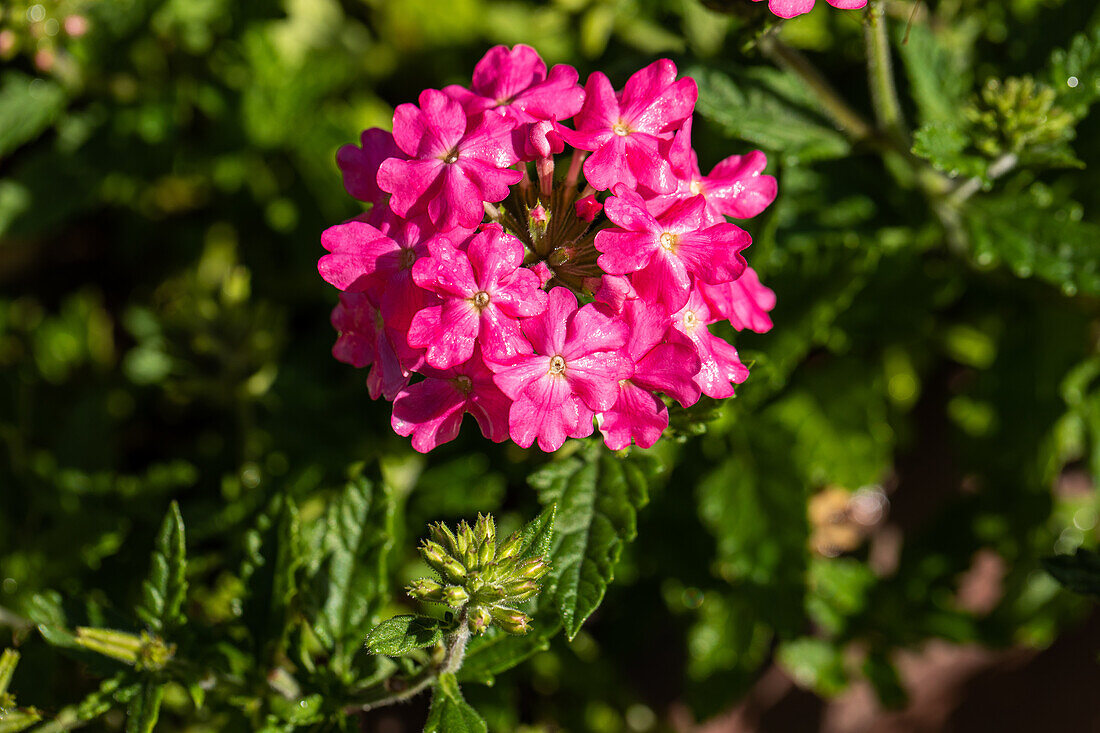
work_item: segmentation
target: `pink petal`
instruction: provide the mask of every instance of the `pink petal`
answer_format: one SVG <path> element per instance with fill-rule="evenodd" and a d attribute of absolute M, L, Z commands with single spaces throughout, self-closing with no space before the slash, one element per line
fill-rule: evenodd
<path fill-rule="evenodd" d="M 598 419 L 599 427 L 604 436 L 605 443 L 611 450 L 620 450 L 629 446 L 633 440 L 640 448 L 648 448 L 655 444 L 669 424 L 668 412 L 663 402 L 654 395 L 629 381 L 621 385 L 616 403 L 612 408 L 601 413 Z"/>
<path fill-rule="evenodd" d="M 680 234 L 675 253 L 684 264 L 687 270 L 703 281 L 714 283 L 735 280 L 743 273 L 747 265 L 740 253 L 751 241 L 749 234 L 735 225 L 727 223 L 713 226 L 699 232 Z"/>
<path fill-rule="evenodd" d="M 324 280 L 342 290 L 350 289 L 357 281 L 374 273 L 380 258 L 399 249 L 397 243 L 372 226 L 357 220 L 327 228 L 322 234 L 321 243 L 331 253 L 320 258 L 317 269 Z"/>
<path fill-rule="evenodd" d="M 632 74 L 624 86 L 621 96 L 623 108 L 623 117 L 632 120 L 649 107 L 676 78 L 677 72 L 675 64 L 670 59 L 661 59 L 654 62 Z"/>
<path fill-rule="evenodd" d="M 509 363 L 516 355 L 531 353 L 532 349 L 530 344 L 524 336 L 519 321 L 504 314 L 499 307 L 492 304 L 481 310 L 478 337 L 485 359 L 499 363 Z"/>
<path fill-rule="evenodd" d="M 412 447 L 419 452 L 426 453 L 442 443 L 448 442 L 457 437 L 464 412 L 467 397 L 448 379 L 429 378 L 405 388 L 394 399 L 391 425 L 396 433 L 403 436 L 412 435 Z"/>
<path fill-rule="evenodd" d="M 546 310 L 541 315 L 523 320 L 521 329 L 537 353 L 553 355 L 561 353 L 565 345 L 568 316 L 577 310 L 577 298 L 569 289 L 558 286 L 550 291 Z"/>
<path fill-rule="evenodd" d="M 428 202 L 437 200 L 441 183 L 441 178 L 446 167 L 442 160 L 436 159 L 406 161 L 390 157 L 381 164 L 377 178 L 378 185 L 382 190 L 392 194 L 389 207 L 400 216 L 408 216 L 411 211 L 423 211 L 427 209 Z"/>
<path fill-rule="evenodd" d="M 609 409 L 617 398 L 619 381 L 629 378 L 633 372 L 633 363 L 620 351 L 600 351 L 569 359 L 564 373 L 571 389 L 590 410 L 597 411 Z"/>
<path fill-rule="evenodd" d="M 515 237 L 505 233 L 500 224 L 488 224 L 469 241 L 466 251 L 475 276 L 478 290 L 494 290 L 497 283 L 506 276 L 512 274 L 522 263 L 525 252 L 523 243 Z"/>
<path fill-rule="evenodd" d="M 425 358 L 428 364 L 439 369 L 446 369 L 464 362 L 472 357 L 479 330 L 479 321 L 476 309 L 468 301 L 453 299 L 444 301 L 442 305 L 423 309 L 414 316 L 409 326 L 408 335 L 409 346 L 416 348 L 426 348 Z"/>
<path fill-rule="evenodd" d="M 378 169 L 384 159 L 402 155 L 396 146 L 392 133 L 376 128 L 370 128 L 361 134 L 359 147 L 353 144 L 341 146 L 336 155 L 337 164 L 342 173 L 345 188 L 351 196 L 365 202 L 378 203 L 382 200 L 383 194 L 376 181 Z"/>
<path fill-rule="evenodd" d="M 584 175 L 589 184 L 598 190 L 607 190 L 616 184 L 621 183 L 632 189 L 637 186 L 637 180 L 628 162 L 626 137 L 612 133 L 608 140 L 591 149 L 596 151 L 584 161 L 583 167 Z M 577 148 L 585 149 L 572 141 L 563 132 L 563 137 Z"/>
<path fill-rule="evenodd" d="M 769 9 L 778 16 L 784 18 L 791 18 L 809 12 L 813 8 L 815 0 L 769 0 Z"/>
<path fill-rule="evenodd" d="M 704 191 L 708 204 L 724 215 L 740 218 L 750 218 L 760 213 L 775 200 L 778 188 L 775 177 L 761 174 L 767 163 L 765 155 L 758 150 L 743 156 L 731 156 L 720 162 L 703 181 Z"/>
<path fill-rule="evenodd" d="M 478 94 L 495 100 L 499 103 L 507 103 L 510 99 L 546 78 L 546 66 L 535 50 L 529 46 L 518 44 L 511 50 L 502 45 L 491 48 L 474 68 L 471 89 Z"/>
<path fill-rule="evenodd" d="M 521 355 L 512 359 L 510 364 L 502 364 L 486 360 L 487 367 L 495 372 L 493 380 L 505 395 L 514 400 L 519 398 L 529 386 L 549 373 L 550 356 L 535 354 L 530 355 Z"/>
<path fill-rule="evenodd" d="M 829 4 L 836 8 L 845 10 L 863 8 L 866 4 L 867 0 L 826 0 Z"/>
<path fill-rule="evenodd" d="M 592 132 L 608 130 L 620 120 L 619 103 L 612 85 L 607 76 L 601 72 L 594 72 L 589 76 L 584 89 L 584 103 L 574 119 L 577 132 Z M 570 138 L 566 137 L 568 143 L 577 146 Z"/>
<path fill-rule="evenodd" d="M 547 375 L 534 382 L 512 405 L 509 414 L 510 433 L 514 442 L 525 448 L 530 447 L 537 437 L 539 449 L 551 453 L 561 447 L 567 437 L 581 426 L 581 410 L 576 400 L 571 399 L 568 385 L 564 377 Z"/>
<path fill-rule="evenodd" d="M 670 313 L 678 311 L 687 301 L 692 285 L 691 276 L 686 268 L 684 260 L 667 252 L 660 247 L 652 260 L 646 267 L 635 272 L 632 277 L 632 282 L 640 297 L 651 302 L 658 303 Z"/>
<path fill-rule="evenodd" d="M 648 390 L 668 394 L 686 407 L 698 402 L 700 390 L 694 379 L 702 366 L 701 362 L 691 341 L 674 329 L 669 335 L 669 343 L 658 344 L 636 362 L 634 375 L 630 378 L 632 382 Z"/>

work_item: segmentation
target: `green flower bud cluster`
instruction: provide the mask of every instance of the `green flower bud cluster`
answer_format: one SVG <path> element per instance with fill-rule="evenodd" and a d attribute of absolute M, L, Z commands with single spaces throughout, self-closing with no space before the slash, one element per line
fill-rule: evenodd
<path fill-rule="evenodd" d="M 33 707 L 25 708 L 19 708 L 14 695 L 8 691 L 8 687 L 10 683 L 20 656 L 14 649 L 5 649 L 0 656 L 0 731 L 20 731 L 29 727 L 41 719 L 41 713 Z"/>
<path fill-rule="evenodd" d="M 1009 153 L 1020 153 L 1031 148 L 1050 146 L 1067 141 L 1073 137 L 1074 115 L 1054 105 L 1057 98 L 1055 90 L 1028 77 L 988 81 L 977 98 L 965 110 L 966 117 L 976 127 L 975 145 L 983 154 L 993 157 Z"/>
<path fill-rule="evenodd" d="M 442 603 L 453 609 L 465 609 L 468 628 L 475 634 L 483 633 L 492 623 L 511 634 L 525 634 L 531 619 L 513 606 L 533 598 L 539 591 L 539 581 L 549 570 L 549 565 L 540 557 L 520 558 L 524 543 L 523 535 L 517 531 L 498 545 L 493 517 L 480 514 L 473 528 L 463 520 L 454 532 L 441 522 L 429 526 L 431 538 L 421 543 L 420 552 L 425 562 L 439 575 L 439 580 L 419 579 L 409 585 L 406 590 L 412 598 L 426 602 Z"/>

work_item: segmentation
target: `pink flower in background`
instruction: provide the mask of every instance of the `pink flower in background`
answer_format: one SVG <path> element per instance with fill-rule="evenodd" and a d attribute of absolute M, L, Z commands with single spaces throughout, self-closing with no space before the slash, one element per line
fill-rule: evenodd
<path fill-rule="evenodd" d="M 484 436 L 497 443 L 508 439 L 508 415 L 511 402 L 493 382 L 493 373 L 487 368 L 479 355 L 474 355 L 470 360 L 446 371 L 425 367 L 421 371 L 426 378 L 405 388 L 395 397 L 391 422 L 393 429 L 401 436 L 412 436 L 412 444 L 415 450 L 424 453 L 457 437 L 463 416 L 469 412 L 478 423 Z"/>
<path fill-rule="evenodd" d="M 647 210 L 644 199 L 620 184 L 605 204 L 607 217 L 618 226 L 600 231 L 595 240 L 595 248 L 601 252 L 598 262 L 604 273 L 623 275 L 634 273 L 633 284 L 641 297 L 661 303 L 671 312 L 678 310 L 687 300 L 694 277 L 713 284 L 738 278 L 747 265 L 739 252 L 751 243 L 748 234 L 730 222 L 705 226 L 705 200 L 698 196 L 679 202 L 657 219 Z"/>
<path fill-rule="evenodd" d="M 508 416 L 512 439 L 522 447 L 528 447 L 537 439 L 540 448 L 548 452 L 557 450 L 567 437 L 584 437 L 592 433 L 594 412 L 610 409 L 617 399 L 618 382 L 631 376 L 634 367 L 622 349 L 628 337 L 628 327 L 623 322 L 603 313 L 591 304 L 578 309 L 575 295 L 564 287 L 551 289 L 548 305 L 542 315 L 523 321 L 523 330 L 535 350 L 533 354 L 520 355 L 503 364 L 488 363 L 496 373 L 495 382 L 513 402 Z"/>
<path fill-rule="evenodd" d="M 815 4 L 815 0 L 768 0 L 769 8 L 777 16 L 785 18 L 791 18 L 811 11 Z M 839 9 L 856 9 L 865 7 L 867 0 L 826 0 L 831 5 Z M 758 3 L 763 0 L 753 0 Z"/>
<path fill-rule="evenodd" d="M 343 146 L 336 157 L 349 194 L 371 205 L 369 211 L 323 232 L 319 274 L 343 293 L 331 319 L 339 334 L 333 353 L 340 360 L 366 369 L 369 394 L 393 401 L 392 427 L 422 453 L 457 437 L 464 414 L 472 414 L 487 438 L 553 452 L 569 437 L 586 438 L 598 428 L 609 448 L 651 447 L 669 426 L 669 399 L 690 407 L 703 394 L 724 399 L 749 375 L 734 347 L 707 327 L 727 318 L 736 330 L 768 331 L 775 298 L 741 257 L 750 235 L 725 219 L 754 217 L 776 198 L 776 183 L 761 152 L 727 157 L 704 177 L 691 146 L 691 117 L 697 93 L 693 79 L 677 79 L 673 62 L 661 59 L 632 75 L 618 93 L 602 73 L 593 73 L 582 90 L 571 66 L 547 67 L 532 48 L 493 47 L 476 67 L 471 85 L 421 92 L 418 105 L 400 104 L 394 115 L 393 133 L 368 129 L 356 145 Z M 568 166 L 556 172 L 555 156 L 563 156 Z"/>
<path fill-rule="evenodd" d="M 465 362 L 473 355 L 476 344 L 480 343 L 484 356 L 491 360 L 505 360 L 531 349 L 520 329 L 519 318 L 538 315 L 546 308 L 547 296 L 536 273 L 521 267 L 524 254 L 523 243 L 495 224 L 490 224 L 472 238 L 464 252 L 442 242 L 430 245 L 431 255 L 417 262 L 413 270 L 413 278 L 419 286 L 438 295 L 442 303 L 421 310 L 413 318 L 408 331 L 410 346 L 427 348 L 426 360 L 432 366 L 442 370 Z"/>
<path fill-rule="evenodd" d="M 390 206 L 400 217 L 423 211 L 444 232 L 456 227 L 476 227 L 484 218 L 484 202 L 499 202 L 508 196 L 510 187 L 522 178 L 521 172 L 509 168 L 518 161 L 510 141 L 514 122 L 492 110 L 468 119 L 460 104 L 440 91 L 429 89 L 420 94 L 420 106 L 402 103 L 394 113 L 394 138 L 400 150 L 410 157 L 408 161 L 392 156 L 381 163 L 377 177 L 379 188 L 391 194 Z"/>
<path fill-rule="evenodd" d="M 337 151 L 337 164 L 342 173 L 345 188 L 351 196 L 364 202 L 379 204 L 386 194 L 379 188 L 376 178 L 379 167 L 384 160 L 392 157 L 405 158 L 398 148 L 391 133 L 377 128 L 372 128 L 362 132 L 359 146 L 352 144 L 344 145 Z"/>
<path fill-rule="evenodd" d="M 674 132 L 692 113 L 697 96 L 697 88 L 693 78 L 676 79 L 676 67 L 670 60 L 660 60 L 635 73 L 627 82 L 621 93 L 616 94 L 607 76 L 597 71 L 590 76 L 585 88 L 585 102 L 575 119 L 576 131 L 563 129 L 561 134 L 568 143 L 581 150 L 596 151 L 584 162 L 584 173 L 589 183 L 598 190 L 608 190 L 618 182 L 634 189 L 639 183 L 656 192 L 669 192 L 675 189 L 675 179 L 669 162 L 661 151 L 661 143 L 672 138 Z"/>

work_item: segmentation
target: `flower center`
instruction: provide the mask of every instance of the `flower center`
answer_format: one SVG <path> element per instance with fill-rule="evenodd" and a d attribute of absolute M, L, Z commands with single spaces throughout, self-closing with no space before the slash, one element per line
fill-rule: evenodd
<path fill-rule="evenodd" d="M 696 314 L 692 311 L 687 311 L 683 316 L 683 323 L 686 329 L 692 329 L 698 324 L 698 320 Z"/>
<path fill-rule="evenodd" d="M 674 252 L 677 244 L 678 244 L 678 235 L 667 231 L 661 234 L 659 242 L 661 247 L 667 251 Z"/>
<path fill-rule="evenodd" d="M 472 381 L 468 376 L 460 375 L 453 379 L 452 382 L 456 389 L 464 394 L 469 394 L 472 390 Z"/>
<path fill-rule="evenodd" d="M 696 195 L 700 194 L 703 190 L 703 186 L 702 181 L 697 179 L 693 179 L 689 187 L 691 194 Z"/>
<path fill-rule="evenodd" d="M 456 162 L 459 158 L 459 152 L 457 148 L 454 148 L 446 154 L 443 158 L 444 163 L 448 164 L 452 164 Z"/>
<path fill-rule="evenodd" d="M 479 291 L 474 295 L 473 302 L 478 309 L 484 309 L 490 302 L 490 295 L 485 291 Z"/>
<path fill-rule="evenodd" d="M 621 120 L 612 126 L 612 130 L 616 135 L 623 136 L 629 135 L 631 131 L 628 125 Z"/>
<path fill-rule="evenodd" d="M 403 249 L 401 256 L 401 265 L 402 269 L 408 269 L 412 267 L 417 258 L 416 253 L 411 249 Z"/>
<path fill-rule="evenodd" d="M 564 372 L 566 365 L 565 359 L 561 355 L 556 355 L 550 360 L 549 374 L 560 374 Z"/>

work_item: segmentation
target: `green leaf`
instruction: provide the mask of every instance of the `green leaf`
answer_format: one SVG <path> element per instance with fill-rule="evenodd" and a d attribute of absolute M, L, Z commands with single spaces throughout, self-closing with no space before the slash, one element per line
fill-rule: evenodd
<path fill-rule="evenodd" d="M 533 520 L 521 528 L 521 542 L 519 551 L 517 555 L 517 561 L 522 561 L 531 558 L 549 558 L 551 554 L 557 505 L 553 504 L 547 507 Z"/>
<path fill-rule="evenodd" d="M 934 32 L 927 24 L 914 23 L 905 29 L 906 41 L 897 45 L 898 52 L 903 62 L 909 79 L 911 93 L 919 112 L 919 118 L 922 123 L 941 122 L 955 122 L 961 119 L 961 110 L 972 88 L 971 65 L 968 58 L 968 48 L 960 51 L 959 46 L 969 46 L 969 39 L 960 39 L 958 29 L 946 29 Z"/>
<path fill-rule="evenodd" d="M 971 145 L 971 138 L 962 125 L 950 122 L 927 122 L 914 132 L 913 154 L 928 161 L 937 169 L 946 173 L 953 178 L 958 177 L 978 177 L 984 180 L 988 176 L 989 160 L 983 156 L 963 152 Z"/>
<path fill-rule="evenodd" d="M 965 209 L 967 226 L 971 239 L 971 256 L 984 268 L 1003 262 L 1019 277 L 1036 277 L 1060 288 L 1067 295 L 1100 295 L 1100 225 L 1082 220 L 1081 206 L 1074 201 L 1060 201 L 1052 190 L 1042 184 L 1036 183 L 1021 191 L 1008 190 L 996 196 L 974 197 Z"/>
<path fill-rule="evenodd" d="M 161 703 L 165 694 L 166 685 L 151 679 L 147 679 L 142 684 L 139 692 L 129 701 L 126 733 L 151 733 L 154 729 L 158 720 Z"/>
<path fill-rule="evenodd" d="M 290 498 L 278 493 L 245 538 L 246 555 L 240 573 L 245 589 L 242 618 L 252 637 L 255 651 L 265 665 L 284 646 L 292 607 L 297 595 L 297 573 L 302 561 L 300 532 L 297 508 Z"/>
<path fill-rule="evenodd" d="M 525 635 L 519 636 L 505 633 L 494 627 L 484 634 L 471 639 L 458 674 L 460 681 L 492 685 L 496 676 L 518 665 L 532 656 L 549 648 L 550 640 L 561 628 L 559 623 L 547 623 L 536 626 Z"/>
<path fill-rule="evenodd" d="M 398 615 L 384 621 L 372 629 L 366 637 L 365 646 L 369 653 L 390 656 L 403 656 L 414 649 L 429 647 L 441 641 L 443 637 L 443 623 L 437 619 L 411 615 Z"/>
<path fill-rule="evenodd" d="M 1042 562 L 1043 568 L 1059 582 L 1069 590 L 1079 594 L 1100 598 L 1100 553 L 1085 549 L 1078 548 L 1074 555 L 1062 555 L 1044 558 Z"/>
<path fill-rule="evenodd" d="M 875 575 L 867 565 L 856 560 L 844 558 L 815 558 L 810 564 L 808 594 L 806 600 L 806 610 L 811 619 L 824 630 L 833 634 L 840 634 L 848 620 L 863 612 L 866 606 L 868 592 L 876 581 Z"/>
<path fill-rule="evenodd" d="M 636 511 L 647 502 L 647 456 L 623 458 L 609 452 L 598 442 L 590 441 L 582 444 L 575 455 L 549 464 L 530 476 L 528 481 L 540 493 L 543 503 L 556 503 L 557 509 L 550 562 L 552 566 L 540 598 L 540 603 L 550 601 L 557 610 L 570 640 L 575 637 L 581 626 L 601 602 L 620 556 L 624 542 L 632 540 L 636 533 Z"/>
<path fill-rule="evenodd" d="M 183 520 L 177 503 L 173 501 L 162 524 L 151 559 L 151 565 L 148 577 L 143 583 L 143 599 L 135 612 L 145 621 L 152 632 L 162 635 L 185 623 L 185 618 L 181 612 L 187 589 L 186 572 L 185 536 Z"/>
<path fill-rule="evenodd" d="M 832 643 L 823 639 L 801 638 L 781 644 L 778 650 L 777 657 L 779 663 L 791 676 L 799 684 L 827 697 L 834 696 L 843 691 L 848 685 L 848 675 L 845 671 L 842 650 Z"/>
<path fill-rule="evenodd" d="M 18 733 L 29 728 L 42 719 L 37 710 L 17 708 L 18 709 L 0 711 L 0 733 Z"/>
<path fill-rule="evenodd" d="M 908 695 L 901 681 L 898 671 L 883 649 L 875 648 L 869 653 L 862 670 L 864 675 L 872 685 L 881 704 L 885 707 L 891 709 L 899 709 L 908 704 Z"/>
<path fill-rule="evenodd" d="M 433 689 L 433 697 L 427 720 L 424 729 L 425 733 L 485 733 L 488 727 L 482 717 L 463 699 L 455 675 L 451 673 L 442 673 Z"/>
<path fill-rule="evenodd" d="M 32 78 L 24 74 L 12 71 L 0 76 L 0 159 L 25 143 L 31 141 L 52 124 L 66 104 L 66 96 L 60 85 L 52 81 Z"/>
<path fill-rule="evenodd" d="M 387 581 L 386 562 L 393 544 L 395 506 L 390 489 L 382 483 L 374 484 L 364 477 L 360 477 L 348 484 L 338 500 L 329 505 L 321 548 L 324 554 L 323 564 L 315 579 L 318 608 L 313 626 L 318 637 L 333 656 L 333 663 L 338 672 L 346 671 L 369 628 L 372 604 L 384 590 Z"/>
<path fill-rule="evenodd" d="M 1059 105 L 1077 117 L 1084 117 L 1090 106 L 1100 100 L 1100 26 L 1090 32 L 1076 35 L 1068 49 L 1057 49 L 1052 55 L 1050 63 L 1049 83 L 1059 94 Z"/>
<path fill-rule="evenodd" d="M 0 698 L 8 691 L 9 685 L 20 656 L 18 652 L 13 649 L 5 649 L 0 656 Z"/>
<path fill-rule="evenodd" d="M 699 86 L 698 111 L 705 118 L 721 125 L 728 135 L 763 147 L 780 155 L 789 164 L 845 157 L 851 149 L 850 144 L 822 114 L 814 99 L 800 80 L 784 72 L 767 68 L 757 67 L 738 71 L 728 75 L 719 71 L 701 68 L 690 69 L 687 74 L 694 77 Z"/>

